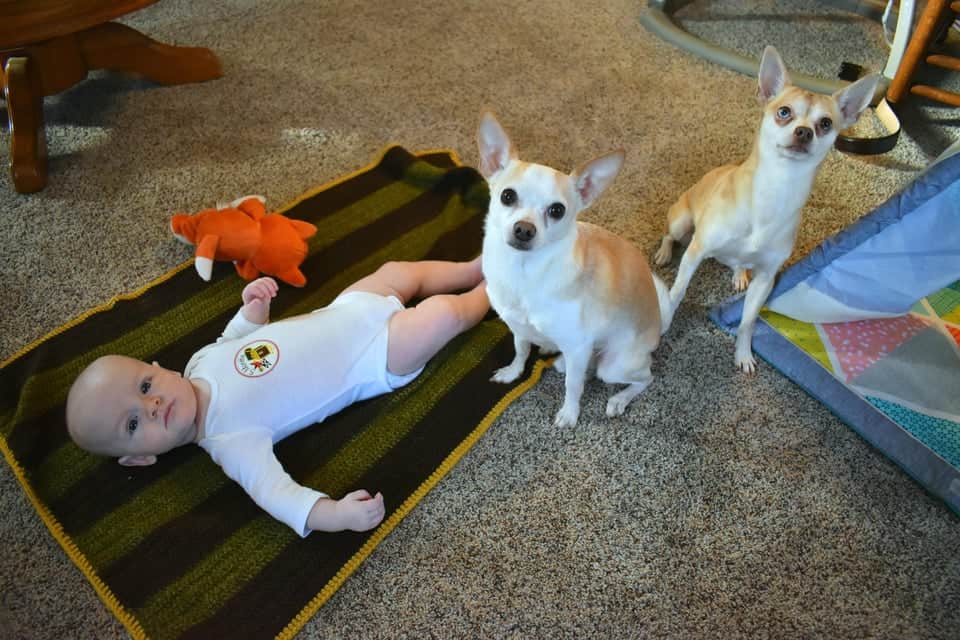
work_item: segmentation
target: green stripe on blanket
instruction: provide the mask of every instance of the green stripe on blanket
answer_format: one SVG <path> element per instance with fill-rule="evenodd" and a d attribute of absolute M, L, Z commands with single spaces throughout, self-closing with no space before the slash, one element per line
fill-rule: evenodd
<path fill-rule="evenodd" d="M 506 327 L 493 317 L 449 344 L 414 382 L 397 392 L 362 402 L 277 444 L 278 457 L 298 481 L 338 496 L 359 487 L 385 493 L 388 516 L 371 532 L 314 533 L 304 540 L 260 510 L 198 447 L 181 447 L 165 455 L 152 467 L 131 469 L 79 450 L 66 436 L 62 409 L 70 383 L 86 364 L 104 353 L 122 353 L 182 370 L 192 352 L 215 339 L 238 307 L 243 283 L 228 263 L 216 263 L 212 282 L 202 282 L 188 262 L 142 290 L 98 308 L 18 353 L 0 369 L 0 448 L 49 529 L 135 638 L 291 637 L 406 514 L 474 443 L 497 415 L 539 376 L 540 362 L 514 387 L 489 383 L 492 370 L 512 358 L 512 345 Z M 319 227 L 302 268 L 309 281 L 303 290 L 284 286 L 271 308 L 275 319 L 326 305 L 343 288 L 388 260 L 448 259 L 466 261 L 479 253 L 488 194 L 486 184 L 473 169 L 461 167 L 449 153 L 414 155 L 394 146 L 374 165 L 305 195 L 281 211 L 290 217 L 309 220 Z"/>

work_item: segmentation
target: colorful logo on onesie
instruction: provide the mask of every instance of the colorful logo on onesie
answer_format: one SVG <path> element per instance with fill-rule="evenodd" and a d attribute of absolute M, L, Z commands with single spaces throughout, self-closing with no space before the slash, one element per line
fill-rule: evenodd
<path fill-rule="evenodd" d="M 249 343 L 239 349 L 235 357 L 235 369 L 242 375 L 246 377 L 260 377 L 272 371 L 279 359 L 279 349 L 274 342 L 267 340 L 263 340 Z"/>

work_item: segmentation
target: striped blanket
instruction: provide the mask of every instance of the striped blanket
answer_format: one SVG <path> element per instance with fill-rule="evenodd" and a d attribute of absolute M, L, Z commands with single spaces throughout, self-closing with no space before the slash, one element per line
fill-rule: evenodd
<path fill-rule="evenodd" d="M 70 442 L 64 427 L 63 406 L 70 383 L 86 364 L 105 353 L 120 353 L 181 370 L 194 350 L 216 339 L 240 303 L 241 280 L 229 264 L 216 264 L 212 282 L 202 282 L 189 261 L 143 289 L 93 310 L 15 355 L 0 367 L 0 448 L 49 530 L 126 628 L 137 638 L 291 637 L 471 446 L 509 402 L 535 381 L 543 364 L 537 363 L 513 387 L 489 383 L 491 372 L 513 356 L 507 327 L 492 316 L 448 345 L 413 383 L 393 393 L 357 404 L 318 425 L 303 430 L 276 445 L 277 456 L 295 479 L 336 497 L 360 487 L 385 493 L 387 514 L 382 524 L 371 532 L 315 533 L 303 540 L 257 507 L 198 447 L 181 447 L 163 456 L 155 466 L 132 469 L 82 451 Z M 276 319 L 323 306 L 347 285 L 388 260 L 467 259 L 479 253 L 488 192 L 482 177 L 444 151 L 416 156 L 393 146 L 373 165 L 308 194 L 280 211 L 318 225 L 303 270 L 309 282 L 303 290 L 284 286 L 271 307 Z"/>

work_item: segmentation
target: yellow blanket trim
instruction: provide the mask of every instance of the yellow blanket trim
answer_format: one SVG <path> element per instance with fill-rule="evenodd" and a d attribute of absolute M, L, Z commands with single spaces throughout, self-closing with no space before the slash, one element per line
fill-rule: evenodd
<path fill-rule="evenodd" d="M 139 640 L 148 637 L 134 616 L 123 607 L 108 587 L 99 577 L 90 563 L 68 535 L 63 530 L 62 526 L 35 493 L 27 481 L 24 471 L 16 460 L 5 439 L 0 436 L 0 449 L 35 509 L 48 529 L 69 557 L 88 579 L 101 599 L 115 616 L 127 629 L 133 637 Z"/>
<path fill-rule="evenodd" d="M 543 370 L 553 362 L 552 358 L 548 360 L 537 360 L 530 377 L 514 388 L 495 405 L 473 431 L 454 449 L 433 473 L 394 512 L 388 519 L 381 524 L 367 541 L 324 587 L 276 637 L 276 640 L 291 640 L 320 608 L 341 586 L 382 541 L 409 513 L 425 496 L 457 463 L 473 446 L 507 407 L 539 381 Z"/>
<path fill-rule="evenodd" d="M 24 471 L 15 458 L 4 437 L 0 434 L 0 449 L 30 501 L 47 528 L 69 557 L 87 578 L 100 598 L 135 640 L 145 640 L 149 637 L 134 615 L 126 610 L 109 588 L 100 578 L 92 566 L 46 506 L 37 496 L 28 482 Z M 1 364 L 0 369 L 4 368 L 14 361 L 46 341 L 82 322 L 94 314 L 112 308 L 119 301 L 137 298 L 152 288 L 171 278 L 181 271 L 192 266 L 195 261 L 191 258 L 133 292 L 117 295 L 102 305 L 88 310 L 72 320 L 19 350 Z M 385 156 L 397 144 L 390 144 L 383 149 L 374 161 L 363 167 L 316 188 L 278 210 L 287 211 L 305 199 L 373 169 L 380 164 Z M 458 166 L 462 164 L 455 151 L 442 149 L 418 152 L 416 156 L 440 153 L 447 153 Z M 369 541 L 354 558 L 359 557 L 357 564 L 372 551 Z M 356 569 L 353 565 L 344 578 Z M 329 598 L 328 593 L 319 604 Z M 306 617 L 296 628 L 304 624 Z M 390 529 L 397 525 L 393 523 Z"/>

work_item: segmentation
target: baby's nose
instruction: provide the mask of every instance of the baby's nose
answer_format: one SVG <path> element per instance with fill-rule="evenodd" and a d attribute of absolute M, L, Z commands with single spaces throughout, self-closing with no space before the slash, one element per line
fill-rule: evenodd
<path fill-rule="evenodd" d="M 148 413 L 151 417 L 155 417 L 158 415 L 159 409 L 161 402 L 158 396 L 152 395 L 154 396 L 146 396 L 146 404 Z"/>

